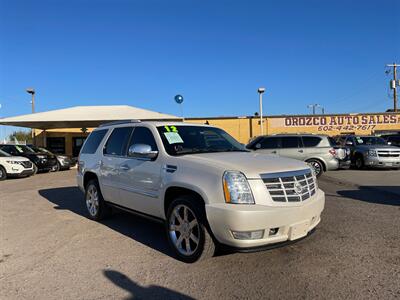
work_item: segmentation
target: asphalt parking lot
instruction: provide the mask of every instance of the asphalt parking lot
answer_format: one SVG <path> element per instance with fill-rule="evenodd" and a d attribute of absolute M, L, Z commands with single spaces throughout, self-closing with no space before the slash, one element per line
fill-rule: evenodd
<path fill-rule="evenodd" d="M 121 212 L 100 224 L 87 219 L 82 195 L 75 184 L 75 170 L 40 175 L 25 179 L 8 180 L 0 183 L 0 299 L 201 299 L 336 298 L 366 299 L 371 298 L 391 299 L 400 298 L 400 196 L 396 193 L 400 184 L 400 171 L 341 171 L 324 176 L 320 181 L 320 186 L 326 193 L 326 204 L 321 223 L 313 235 L 293 245 L 261 252 L 244 254 L 236 253 L 219 253 L 217 257 L 200 263 L 189 265 L 178 261 L 172 257 L 161 225 Z"/>

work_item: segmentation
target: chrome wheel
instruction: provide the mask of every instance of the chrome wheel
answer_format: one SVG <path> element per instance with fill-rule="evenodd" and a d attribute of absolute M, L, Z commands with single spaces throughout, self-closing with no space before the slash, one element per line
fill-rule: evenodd
<path fill-rule="evenodd" d="M 89 185 L 88 188 L 86 195 L 86 205 L 89 212 L 92 217 L 94 217 L 97 215 L 99 208 L 99 197 L 98 192 L 96 186 L 92 185 Z"/>
<path fill-rule="evenodd" d="M 200 241 L 200 230 L 199 223 L 195 215 L 191 209 L 185 205 L 181 204 L 176 206 L 171 213 L 168 225 L 169 230 L 169 234 L 173 244 L 180 254 L 187 256 L 192 255 L 198 249 Z"/>
<path fill-rule="evenodd" d="M 309 164 L 311 168 L 312 167 L 314 171 L 316 176 L 319 176 L 321 174 L 322 168 L 321 164 L 319 162 L 315 161 L 311 161 L 307 164 Z"/>

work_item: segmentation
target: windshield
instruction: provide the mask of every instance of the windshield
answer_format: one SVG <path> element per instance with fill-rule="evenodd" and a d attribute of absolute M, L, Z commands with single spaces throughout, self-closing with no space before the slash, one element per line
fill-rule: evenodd
<path fill-rule="evenodd" d="M 11 155 L 1 150 L 0 151 L 0 157 L 10 157 Z"/>
<path fill-rule="evenodd" d="M 157 127 L 167 153 L 171 155 L 178 155 L 198 153 L 225 152 L 238 151 L 247 152 L 242 144 L 237 141 L 227 133 L 219 128 L 200 126 L 163 126 Z"/>
<path fill-rule="evenodd" d="M 30 154 L 34 154 L 35 152 L 34 150 L 27 146 L 23 145 L 16 145 L 14 146 L 19 153 Z"/>
<path fill-rule="evenodd" d="M 357 145 L 387 145 L 386 141 L 383 139 L 379 137 L 369 136 L 359 137 L 361 136 L 356 136 L 355 139 Z"/>

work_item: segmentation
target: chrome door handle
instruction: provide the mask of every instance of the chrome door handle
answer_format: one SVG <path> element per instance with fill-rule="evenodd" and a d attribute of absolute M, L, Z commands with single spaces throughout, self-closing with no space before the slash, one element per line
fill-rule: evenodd
<path fill-rule="evenodd" d="M 121 167 L 120 165 L 120 169 L 126 171 L 130 169 L 130 167 L 126 165 L 122 165 Z"/>

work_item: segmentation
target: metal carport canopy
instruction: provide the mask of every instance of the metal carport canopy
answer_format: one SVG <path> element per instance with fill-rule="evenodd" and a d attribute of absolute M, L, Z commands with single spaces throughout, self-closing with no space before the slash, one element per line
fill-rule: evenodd
<path fill-rule="evenodd" d="M 97 127 L 101 124 L 112 121 L 134 119 L 143 120 L 182 120 L 179 117 L 134 107 L 125 105 L 117 105 L 115 106 L 78 106 L 69 108 L 36 113 L 0 119 L 0 124 L 5 125 L 32 128 L 45 130 L 49 129 L 66 128 L 84 128 Z"/>

